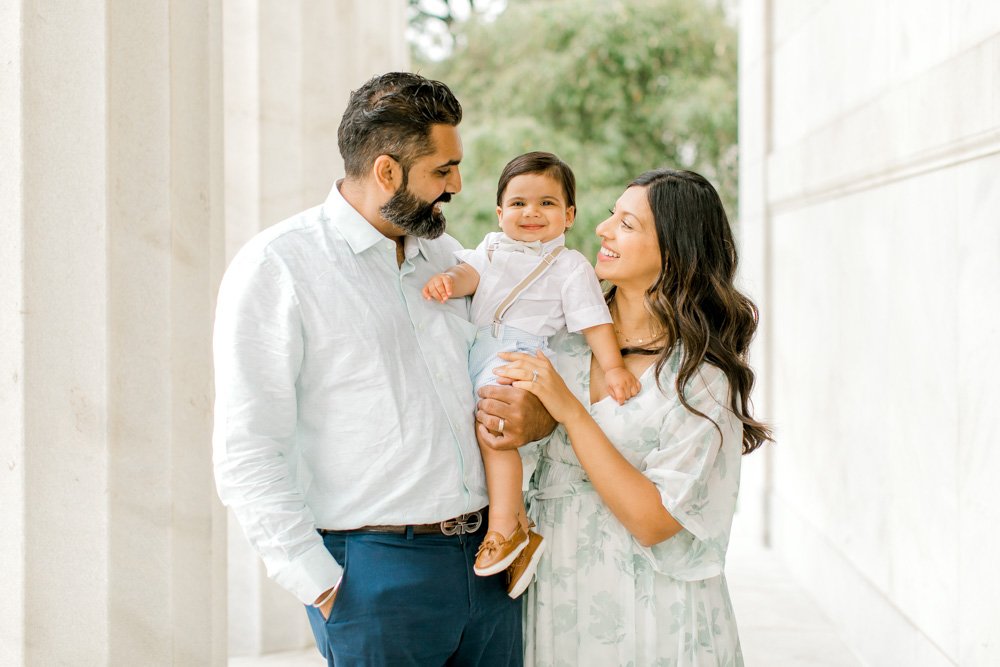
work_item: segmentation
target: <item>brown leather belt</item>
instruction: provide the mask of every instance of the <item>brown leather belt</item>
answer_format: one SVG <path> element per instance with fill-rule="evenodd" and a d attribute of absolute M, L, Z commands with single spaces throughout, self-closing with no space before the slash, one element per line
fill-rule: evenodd
<path fill-rule="evenodd" d="M 354 529 L 342 530 L 336 530 L 318 529 L 319 534 L 338 534 L 362 532 L 368 532 L 398 534 L 406 534 L 411 528 L 413 534 L 441 534 L 449 536 L 469 534 L 477 532 L 483 526 L 483 511 L 475 511 L 437 523 L 429 524 L 399 525 L 370 525 Z"/>

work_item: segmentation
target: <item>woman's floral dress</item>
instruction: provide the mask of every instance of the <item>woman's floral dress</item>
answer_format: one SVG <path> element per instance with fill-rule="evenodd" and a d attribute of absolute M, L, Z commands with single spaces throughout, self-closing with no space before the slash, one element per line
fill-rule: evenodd
<path fill-rule="evenodd" d="M 528 490 L 529 513 L 546 539 L 546 550 L 538 567 L 537 580 L 525 593 L 525 664 L 551 666 L 743 666 L 736 622 L 723 571 L 739 483 L 743 425 L 727 407 L 728 381 L 720 370 L 706 363 L 686 391 L 689 403 L 719 425 L 691 413 L 680 404 L 673 386 L 680 355 L 674 354 L 662 371 L 658 389 L 652 367 L 641 376 L 642 392 L 620 407 L 610 397 L 589 405 L 590 351 L 581 335 L 570 334 L 552 337 L 558 371 L 624 457 L 657 486 L 665 507 L 684 528 L 673 537 L 650 548 L 641 546 L 612 514 L 587 479 L 561 426 L 539 450 L 524 457 L 529 470 L 538 456 Z"/>

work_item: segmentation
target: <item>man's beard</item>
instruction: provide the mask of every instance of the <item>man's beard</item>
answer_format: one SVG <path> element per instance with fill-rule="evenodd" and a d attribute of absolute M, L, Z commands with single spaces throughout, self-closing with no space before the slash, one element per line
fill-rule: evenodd
<path fill-rule="evenodd" d="M 434 210 L 434 206 L 439 202 L 448 202 L 451 198 L 451 193 L 444 193 L 434 201 L 429 203 L 422 201 L 409 191 L 405 185 L 397 190 L 386 204 L 381 207 L 380 214 L 387 221 L 402 229 L 409 234 L 420 238 L 435 239 L 444 233 L 446 226 L 446 220 L 443 212 Z"/>

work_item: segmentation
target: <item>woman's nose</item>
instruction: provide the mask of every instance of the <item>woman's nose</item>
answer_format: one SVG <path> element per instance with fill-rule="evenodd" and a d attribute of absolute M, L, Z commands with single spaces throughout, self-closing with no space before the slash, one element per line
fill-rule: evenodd
<path fill-rule="evenodd" d="M 603 238 L 607 238 L 609 230 L 610 230 L 609 219 L 605 219 L 605 220 L 598 224 L 595 229 L 595 234 L 599 237 Z"/>

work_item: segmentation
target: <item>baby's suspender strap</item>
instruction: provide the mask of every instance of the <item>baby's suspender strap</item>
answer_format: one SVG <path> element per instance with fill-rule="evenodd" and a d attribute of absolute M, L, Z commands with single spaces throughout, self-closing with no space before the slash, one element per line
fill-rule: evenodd
<path fill-rule="evenodd" d="M 566 247 L 558 246 L 546 255 L 542 257 L 538 264 L 522 281 L 515 286 L 499 305 L 495 311 L 493 325 L 493 337 L 499 337 L 499 328 L 502 319 L 507 310 L 514 304 L 521 294 L 533 284 L 555 261 L 558 256 Z"/>

